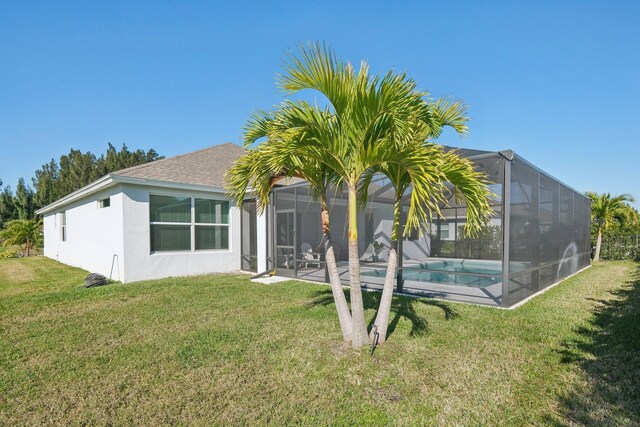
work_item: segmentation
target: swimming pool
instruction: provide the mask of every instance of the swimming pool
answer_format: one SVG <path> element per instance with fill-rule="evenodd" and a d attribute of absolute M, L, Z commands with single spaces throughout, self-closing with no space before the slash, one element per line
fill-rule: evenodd
<path fill-rule="evenodd" d="M 411 281 L 435 283 L 480 288 L 485 288 L 496 284 L 502 282 L 502 275 L 501 266 L 499 263 L 468 260 L 442 260 L 444 261 L 429 262 L 403 267 L 403 279 L 406 281 Z M 362 275 L 373 277 L 384 277 L 386 274 L 386 269 L 375 269 L 362 272 Z"/>

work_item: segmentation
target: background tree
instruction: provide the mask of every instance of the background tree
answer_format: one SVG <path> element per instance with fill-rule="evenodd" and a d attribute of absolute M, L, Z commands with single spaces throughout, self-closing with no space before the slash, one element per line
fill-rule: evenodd
<path fill-rule="evenodd" d="M 0 228 L 4 227 L 4 224 L 11 220 L 18 218 L 17 211 L 15 204 L 15 200 L 12 192 L 10 187 L 6 186 L 0 193 Z"/>
<path fill-rule="evenodd" d="M 636 202 L 632 195 L 626 194 L 613 196 L 609 193 L 598 194 L 593 192 L 586 192 L 587 195 L 591 201 L 591 210 L 592 224 L 594 225 L 596 234 L 596 249 L 594 257 L 594 262 L 599 262 L 603 233 L 615 225 L 621 226 L 625 224 L 636 224 L 638 221 L 637 211 L 628 203 Z"/>
<path fill-rule="evenodd" d="M 36 210 L 51 203 L 60 198 L 82 187 L 111 172 L 165 158 L 152 149 L 146 151 L 139 149 L 131 152 L 124 143 L 119 151 L 109 142 L 106 154 L 103 154 L 99 157 L 88 151 L 84 153 L 79 150 L 71 149 L 68 154 L 62 155 L 57 163 L 53 158 L 36 171 L 32 180 L 35 191 L 34 198 L 34 206 Z"/>
<path fill-rule="evenodd" d="M 45 164 L 39 169 L 35 171 L 35 175 L 32 179 L 32 183 L 34 188 L 35 193 L 34 202 L 37 208 L 45 206 L 62 197 L 59 187 L 57 184 L 59 173 L 59 168 L 55 161 L 52 158 L 49 163 Z"/>
<path fill-rule="evenodd" d="M 100 177 L 97 167 L 97 160 L 95 155 L 90 152 L 83 153 L 79 150 L 71 149 L 69 153 L 61 156 L 59 163 L 59 172 L 57 180 L 58 191 L 62 194 L 66 195 L 94 181 Z"/>
<path fill-rule="evenodd" d="M 16 189 L 15 200 L 15 205 L 17 212 L 18 219 L 26 220 L 27 219 L 33 218 L 35 209 L 34 208 L 34 197 L 33 190 L 25 184 L 24 178 L 20 178 Z"/>
<path fill-rule="evenodd" d="M 21 247 L 24 256 L 30 256 L 31 252 L 34 247 L 38 247 L 42 245 L 43 236 L 42 233 L 42 220 L 28 219 L 16 219 L 8 222 L 0 233 L 0 237 L 5 245 L 17 245 Z"/>
<path fill-rule="evenodd" d="M 146 151 L 139 149 L 130 152 L 124 143 L 122 147 L 119 151 L 109 142 L 106 155 L 102 155 L 97 161 L 97 167 L 99 175 L 101 176 L 111 172 L 135 166 L 157 160 L 163 158 L 153 149 Z"/>

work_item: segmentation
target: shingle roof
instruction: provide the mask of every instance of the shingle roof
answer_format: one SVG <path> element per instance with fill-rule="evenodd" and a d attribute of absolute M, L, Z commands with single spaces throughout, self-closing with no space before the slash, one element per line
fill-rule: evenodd
<path fill-rule="evenodd" d="M 117 176 L 156 180 L 180 183 L 202 185 L 217 187 L 224 187 L 225 182 L 224 176 L 236 159 L 244 153 L 244 149 L 232 143 L 225 143 L 188 153 L 113 172 L 111 175 Z"/>

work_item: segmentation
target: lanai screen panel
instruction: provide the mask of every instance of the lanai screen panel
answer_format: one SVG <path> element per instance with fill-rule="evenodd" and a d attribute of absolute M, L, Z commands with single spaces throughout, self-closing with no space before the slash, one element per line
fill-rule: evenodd
<path fill-rule="evenodd" d="M 321 216 L 321 205 L 306 183 L 299 183 L 279 187 L 273 191 L 273 243 L 275 263 L 278 274 L 293 277 L 322 282 L 327 280 L 325 269 L 326 263 Z M 363 286 L 376 288 L 381 287 L 391 243 L 391 230 L 393 215 L 392 204 L 394 193 L 385 177 L 379 176 L 372 181 L 367 205 L 357 213 L 359 258 L 361 265 Z M 330 228 L 334 252 L 341 278 L 345 283 L 349 278 L 347 269 L 348 259 L 348 194 L 343 188 L 332 188 L 327 191 L 327 203 L 330 220 Z"/>
<path fill-rule="evenodd" d="M 434 215 L 433 221 L 429 225 L 429 235 L 431 242 L 431 257 L 463 259 L 490 260 L 498 261 L 502 260 L 503 247 L 502 224 L 502 207 L 505 157 L 496 153 L 483 156 L 473 161 L 477 169 L 487 175 L 493 195 L 490 203 L 493 210 L 493 214 L 478 236 L 470 237 L 464 233 L 467 210 L 464 201 L 456 199 L 454 194 L 450 194 L 448 206 L 441 206 L 441 215 Z"/>
<path fill-rule="evenodd" d="M 297 262 L 296 271 L 297 277 L 307 280 L 319 281 L 323 282 L 326 278 L 325 269 L 325 258 L 321 214 L 321 205 L 307 185 L 298 185 L 295 190 L 296 192 L 296 215 L 295 219 L 296 235 L 296 244 Z"/>
<path fill-rule="evenodd" d="M 509 280 L 505 305 L 512 305 L 561 280 L 589 265 L 589 227 L 590 205 L 587 198 L 534 167 L 518 156 L 511 161 L 509 235 L 504 237 L 509 239 Z"/>
<path fill-rule="evenodd" d="M 274 207 L 273 214 L 273 254 L 274 264 L 279 274 L 285 276 L 295 277 L 297 249 L 295 232 L 296 202 L 296 190 L 295 186 L 281 188 L 273 193 L 273 203 Z"/>
<path fill-rule="evenodd" d="M 435 213 L 430 223 L 426 224 L 428 253 L 411 253 L 405 249 L 411 243 L 403 240 L 402 259 L 403 292 L 421 294 L 454 300 L 497 306 L 502 305 L 503 251 L 502 202 L 505 158 L 498 153 L 479 152 L 469 158 L 474 162 L 476 169 L 487 174 L 492 192 L 491 205 L 494 213 L 477 236 L 469 236 L 465 231 L 467 208 L 463 200 L 457 199 L 454 192 L 450 193 L 448 203 L 441 206 L 439 215 Z"/>
<path fill-rule="evenodd" d="M 489 176 L 494 214 L 478 237 L 471 238 L 465 235 L 466 205 L 453 197 L 429 223 L 424 225 L 426 233 L 421 234 L 416 231 L 401 239 L 399 249 L 400 256 L 396 291 L 497 306 L 510 306 L 588 266 L 590 259 L 590 241 L 589 237 L 590 203 L 585 196 L 564 185 L 519 157 L 508 152 L 499 153 L 475 152 L 469 156 L 477 168 Z M 280 275 L 320 281 L 326 281 L 326 255 L 323 249 L 320 204 L 313 197 L 306 183 L 296 183 L 275 189 L 269 219 L 271 234 L 269 249 Z M 386 177 L 378 176 L 370 184 L 368 204 L 358 212 L 358 237 L 361 280 L 364 287 L 380 289 L 384 280 L 391 241 L 394 192 Z M 333 241 L 338 268 L 343 284 L 348 282 L 348 235 L 347 194 L 344 189 L 331 189 L 327 195 Z M 409 192 L 403 198 L 403 211 L 406 216 Z"/>

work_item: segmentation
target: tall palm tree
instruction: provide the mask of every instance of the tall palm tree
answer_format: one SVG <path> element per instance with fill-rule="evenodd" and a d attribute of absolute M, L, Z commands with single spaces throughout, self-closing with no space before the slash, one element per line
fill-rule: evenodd
<path fill-rule="evenodd" d="M 348 234 L 352 332 L 351 339 L 353 347 L 358 348 L 370 342 L 365 324 L 360 275 L 357 226 L 357 221 L 363 187 L 367 185 L 367 174 L 376 168 L 390 170 L 393 165 L 408 176 L 412 187 L 406 227 L 417 227 L 429 218 L 430 212 L 446 202 L 446 187 L 444 179 L 434 179 L 439 173 L 434 167 L 446 168 L 445 164 L 424 162 L 432 157 L 433 147 L 424 144 L 424 138 L 416 138 L 416 134 L 427 136 L 436 133 L 434 124 L 443 119 L 437 115 L 446 113 L 446 109 L 433 109 L 424 99 L 428 94 L 416 90 L 416 84 L 404 74 L 387 73 L 383 76 L 370 75 L 365 61 L 356 73 L 352 65 L 337 58 L 332 51 L 322 44 L 312 44 L 301 47 L 297 55 L 289 55 L 284 74 L 279 78 L 279 85 L 288 95 L 309 89 L 325 96 L 327 105 L 323 110 L 304 102 L 286 101 L 276 115 L 282 117 L 274 122 L 285 124 L 273 132 L 272 120 L 258 120 L 253 128 L 257 129 L 256 135 L 267 136 L 270 142 L 259 147 L 263 161 L 255 157 L 245 159 L 245 177 L 255 176 L 252 185 L 260 195 L 262 200 L 267 200 L 273 176 L 285 174 L 301 174 L 302 164 L 314 163 L 331 177 L 329 183 L 346 188 L 348 195 Z M 291 167 L 293 159 L 297 159 L 298 165 Z M 415 130 L 431 129 L 421 134 Z M 450 174 L 456 173 L 452 167 Z"/>
<path fill-rule="evenodd" d="M 302 128 L 295 115 L 286 111 L 287 105 L 272 113 L 261 111 L 255 113 L 246 126 L 244 140 L 245 144 L 248 148 L 262 138 L 267 138 L 266 142 L 248 152 L 236 162 L 227 175 L 229 193 L 241 204 L 249 187 L 255 192 L 260 212 L 268 205 L 272 187 L 283 178 L 293 176 L 302 178 L 307 181 L 315 199 L 320 201 L 322 229 L 326 263 L 332 291 L 344 340 L 351 341 L 353 325 L 350 312 L 342 286 L 337 267 L 331 233 L 327 197 L 327 190 L 336 182 L 336 175 L 320 162 L 300 156 L 304 153 L 290 150 L 281 151 L 298 138 L 313 138 L 321 143 L 321 147 L 330 145 L 322 142 L 324 137 L 323 130 L 332 118 L 327 114 L 304 103 L 300 103 L 300 111 L 305 111 L 310 116 L 316 116 L 312 122 L 304 122 L 307 126 Z M 311 126 L 310 123 L 322 124 L 324 126 Z M 282 151 L 287 155 L 281 156 Z"/>
<path fill-rule="evenodd" d="M 615 223 L 623 224 L 633 222 L 637 220 L 634 216 L 634 210 L 630 208 L 629 203 L 635 203 L 634 197 L 628 194 L 624 194 L 613 196 L 609 193 L 598 194 L 593 192 L 586 192 L 587 195 L 591 201 L 591 213 L 592 221 L 595 225 L 597 230 L 597 238 L 596 249 L 594 257 L 594 262 L 599 262 L 602 240 L 602 236 L 603 232 L 609 229 Z"/>
<path fill-rule="evenodd" d="M 290 147 L 295 151 L 304 150 L 304 158 L 313 158 L 335 172 L 339 182 L 345 186 L 348 194 L 348 241 L 351 308 L 353 325 L 352 344 L 355 349 L 367 345 L 369 339 L 365 324 L 360 275 L 357 222 L 359 189 L 366 171 L 375 166 L 394 163 L 409 173 L 414 183 L 408 215 L 410 223 L 415 223 L 428 216 L 426 206 L 433 200 L 431 176 L 424 174 L 424 164 L 420 158 L 419 149 L 400 142 L 411 136 L 410 129 L 415 123 L 428 122 L 431 118 L 431 113 L 423 98 L 426 94 L 417 90 L 415 82 L 403 74 L 388 73 L 383 76 L 371 75 L 367 63 L 363 61 L 358 71 L 349 63 L 345 63 L 324 45 L 318 43 L 300 47 L 298 54 L 289 54 L 284 74 L 279 77 L 279 85 L 288 94 L 294 94 L 308 89 L 324 95 L 328 104 L 327 110 L 334 119 L 331 126 L 326 128 L 328 148 L 313 140 L 299 140 Z M 301 120 L 310 120 L 305 111 L 299 111 L 297 103 L 291 103 L 291 111 Z"/>
<path fill-rule="evenodd" d="M 430 142 L 438 137 L 446 125 L 454 129 L 463 136 L 467 131 L 466 122 L 466 107 L 461 103 L 440 99 L 430 106 L 432 110 L 431 119 L 428 123 L 421 122 L 413 131 L 413 138 L 407 141 L 411 144 L 423 144 L 420 151 L 425 175 L 430 175 L 432 184 L 429 190 L 431 197 L 425 201 L 430 212 L 439 213 L 440 208 L 447 205 L 449 192 L 453 191 L 457 199 L 464 201 L 467 207 L 465 234 L 472 236 L 478 233 L 492 211 L 489 204 L 490 191 L 487 185 L 486 175 L 475 170 L 473 164 L 467 159 L 462 158 L 456 151 L 445 152 L 442 146 Z M 398 240 L 401 234 L 401 219 L 402 199 L 411 186 L 413 180 L 411 175 L 397 164 L 387 163 L 370 168 L 364 177 L 368 183 L 376 173 L 382 173 L 387 176 L 394 190 L 393 217 L 390 248 L 384 285 L 379 306 L 374 324 L 375 328 L 370 333 L 372 340 L 377 331 L 379 344 L 383 344 L 386 340 L 398 258 Z M 409 234 L 412 227 L 422 231 L 422 223 L 408 221 L 404 231 Z M 366 184 L 361 187 L 361 201 L 366 201 Z M 441 184 L 446 183 L 452 186 L 452 190 Z"/>
<path fill-rule="evenodd" d="M 17 245 L 22 247 L 25 256 L 30 256 L 31 250 L 42 243 L 43 238 L 42 233 L 42 220 L 37 220 L 33 219 L 29 220 L 25 219 L 17 219 L 6 222 L 4 229 L 0 231 L 0 237 L 6 245 Z"/>

